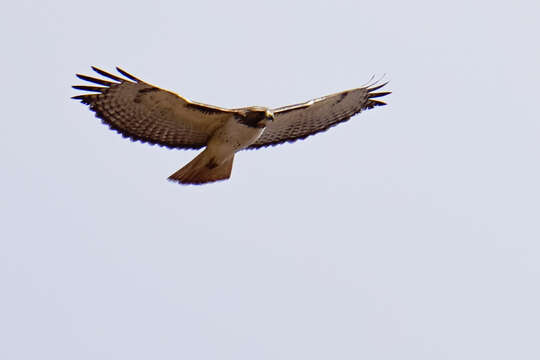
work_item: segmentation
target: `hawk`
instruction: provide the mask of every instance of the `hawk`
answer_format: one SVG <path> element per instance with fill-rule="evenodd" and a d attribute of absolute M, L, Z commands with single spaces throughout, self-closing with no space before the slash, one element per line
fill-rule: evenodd
<path fill-rule="evenodd" d="M 124 77 L 111 74 L 92 66 L 93 70 L 108 80 L 77 74 L 77 78 L 101 86 L 75 85 L 74 89 L 92 92 L 71 97 L 87 105 L 105 124 L 122 135 L 134 141 L 139 141 L 177 149 L 197 149 L 207 147 L 190 162 L 167 179 L 183 184 L 202 184 L 230 178 L 235 153 L 243 149 L 254 149 L 295 141 L 318 133 L 347 120 L 363 110 L 387 104 L 377 99 L 391 92 L 375 92 L 387 83 L 353 89 L 322 97 L 302 103 L 271 109 L 259 106 L 255 106 L 233 109 L 228 109 L 196 102 L 143 81 L 117 67 L 117 71 Z"/>

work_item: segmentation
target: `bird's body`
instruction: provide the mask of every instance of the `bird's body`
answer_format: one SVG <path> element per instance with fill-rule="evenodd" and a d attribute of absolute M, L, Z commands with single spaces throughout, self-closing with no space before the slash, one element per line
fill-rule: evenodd
<path fill-rule="evenodd" d="M 252 127 L 238 122 L 235 117 L 231 117 L 225 124 L 224 126 L 220 128 L 213 134 L 208 143 L 207 149 L 214 148 L 216 152 L 223 153 L 229 152 L 233 154 L 238 151 L 243 149 L 252 144 L 260 137 L 264 130 L 264 127 Z"/>
<path fill-rule="evenodd" d="M 362 110 L 386 104 L 373 98 L 390 94 L 387 92 L 373 93 L 383 85 L 354 89 L 312 100 L 304 103 L 273 109 L 257 106 L 235 109 L 227 109 L 194 102 L 168 91 L 158 88 L 140 80 L 118 68 L 116 69 L 129 80 L 108 73 L 96 68 L 92 68 L 98 73 L 114 81 L 103 80 L 82 75 L 76 75 L 81 79 L 104 86 L 73 86 L 77 89 L 95 93 L 91 94 L 73 96 L 89 106 L 103 122 L 126 137 L 140 141 L 179 149 L 198 149 L 206 146 L 205 150 L 185 166 L 168 178 L 183 184 L 200 184 L 230 178 L 235 153 L 243 149 L 249 148 L 253 149 L 298 140 L 322 131 L 348 119 Z"/>
<path fill-rule="evenodd" d="M 252 144 L 260 137 L 264 130 L 264 126 L 251 126 L 239 122 L 235 116 L 231 116 L 222 127 L 218 128 L 209 140 L 206 149 L 187 165 L 168 178 L 183 183 L 192 183 L 194 184 L 220 180 L 228 178 L 232 169 L 232 164 L 235 153 L 247 147 Z"/>

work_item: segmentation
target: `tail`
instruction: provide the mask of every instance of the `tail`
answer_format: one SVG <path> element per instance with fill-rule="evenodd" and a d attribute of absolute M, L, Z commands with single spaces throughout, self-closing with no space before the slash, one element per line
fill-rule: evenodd
<path fill-rule="evenodd" d="M 185 166 L 167 178 L 171 181 L 175 181 L 182 184 L 202 184 L 226 179 L 230 178 L 234 158 L 234 154 L 227 160 L 220 164 L 217 163 L 215 158 L 205 150 L 201 153 Z"/>

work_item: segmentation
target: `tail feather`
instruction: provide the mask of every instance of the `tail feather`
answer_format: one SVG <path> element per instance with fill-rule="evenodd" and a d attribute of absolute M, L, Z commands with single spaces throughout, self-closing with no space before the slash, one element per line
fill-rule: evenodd
<path fill-rule="evenodd" d="M 230 178 L 233 163 L 234 155 L 219 165 L 215 159 L 205 150 L 185 166 L 167 178 L 170 180 L 183 184 L 202 184 L 226 179 Z"/>

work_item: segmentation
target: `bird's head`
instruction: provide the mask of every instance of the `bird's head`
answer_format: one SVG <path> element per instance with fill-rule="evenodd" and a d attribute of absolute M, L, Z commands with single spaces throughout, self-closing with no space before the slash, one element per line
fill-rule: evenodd
<path fill-rule="evenodd" d="M 255 107 L 244 108 L 240 113 L 240 117 L 239 121 L 245 125 L 252 127 L 261 128 L 265 128 L 269 122 L 274 120 L 274 116 L 273 112 L 269 109 L 263 107 L 253 106 Z"/>

